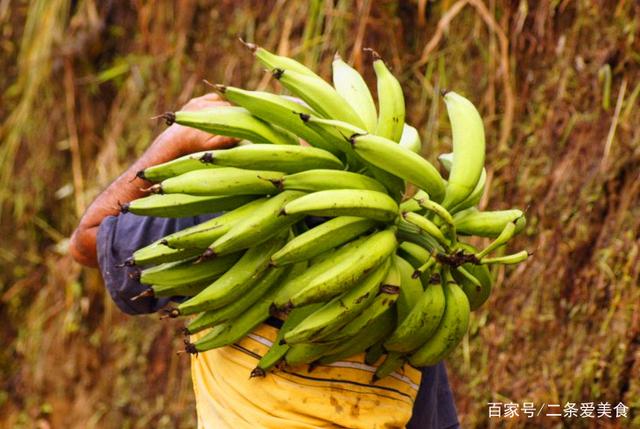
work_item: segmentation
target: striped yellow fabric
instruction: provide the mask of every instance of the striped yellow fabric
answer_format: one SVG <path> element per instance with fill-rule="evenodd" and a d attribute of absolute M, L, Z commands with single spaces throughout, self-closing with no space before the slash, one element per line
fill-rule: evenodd
<path fill-rule="evenodd" d="M 329 365 L 319 365 L 310 373 L 307 366 L 290 369 L 275 369 L 263 378 L 249 378 L 250 372 L 256 365 L 261 356 L 265 354 L 277 334 L 276 328 L 263 324 L 252 333 L 234 345 L 213 350 L 192 357 L 192 376 L 195 393 L 198 417 L 198 428 L 203 429 L 253 429 L 260 428 L 299 429 L 343 427 L 352 428 L 404 428 L 410 419 L 421 376 L 421 372 L 407 365 L 401 371 L 371 385 L 370 380 L 376 368 L 365 364 L 363 354 Z"/>

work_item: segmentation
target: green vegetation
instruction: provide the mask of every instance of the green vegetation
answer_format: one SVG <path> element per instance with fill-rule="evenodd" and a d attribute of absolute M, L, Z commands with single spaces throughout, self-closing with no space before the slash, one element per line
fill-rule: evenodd
<path fill-rule="evenodd" d="M 626 425 L 640 425 L 640 173 L 640 11 L 634 1 L 619 1 L 606 7 L 596 1 L 552 2 L 461 1 L 387 0 L 182 2 L 119 2 L 35 0 L 0 3 L 0 122 L 0 314 L 4 347 L 0 351 L 0 427 L 28 428 L 47 423 L 54 427 L 194 427 L 195 420 L 187 358 L 175 354 L 181 343 L 175 322 L 158 323 L 157 316 L 133 318 L 120 314 L 106 294 L 97 271 L 79 268 L 66 252 L 67 240 L 87 203 L 134 159 L 164 126 L 150 118 L 209 90 L 201 79 L 249 88 L 279 88 L 267 75 L 261 75 L 250 54 L 240 48 L 237 36 L 299 59 L 328 77 L 335 49 L 374 83 L 374 70 L 362 48 L 375 46 L 401 81 L 407 106 L 407 122 L 416 125 L 435 164 L 435 154 L 449 151 L 451 135 L 438 91 L 446 87 L 468 97 L 480 108 L 487 132 L 487 181 L 491 197 L 480 206 L 501 209 L 527 206 L 527 227 L 511 246 L 535 250 L 534 256 L 516 268 L 499 267 L 491 299 L 471 318 L 470 332 L 448 363 L 463 427 L 488 425 L 487 402 L 622 402 L 635 409 Z M 581 419 L 566 424 L 599 427 L 616 424 Z"/>

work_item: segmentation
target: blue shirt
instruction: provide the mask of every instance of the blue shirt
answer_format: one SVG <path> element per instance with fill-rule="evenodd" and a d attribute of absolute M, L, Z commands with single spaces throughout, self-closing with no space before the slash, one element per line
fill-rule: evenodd
<path fill-rule="evenodd" d="M 126 213 L 115 217 L 111 216 L 104 219 L 100 226 L 97 238 L 97 249 L 99 266 L 106 288 L 116 304 L 123 312 L 133 315 L 155 312 L 166 305 L 170 299 L 149 297 L 131 301 L 131 298 L 143 292 L 147 287 L 141 284 L 133 275 L 138 269 L 137 267 L 119 267 L 123 262 L 132 255 L 134 251 L 171 233 L 199 223 L 212 216 L 203 216 L 175 219 L 158 218 L 141 216 Z M 441 363 L 435 366 L 423 368 L 422 380 L 414 406 L 412 418 L 407 426 L 408 429 L 446 429 L 459 427 L 456 410 L 444 365 Z"/>

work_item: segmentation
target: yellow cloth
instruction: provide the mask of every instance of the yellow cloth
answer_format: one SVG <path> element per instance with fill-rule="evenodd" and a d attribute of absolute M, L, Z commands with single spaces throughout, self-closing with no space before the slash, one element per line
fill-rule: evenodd
<path fill-rule="evenodd" d="M 371 385 L 370 380 L 376 368 L 365 364 L 363 354 L 329 365 L 320 365 L 308 373 L 307 365 L 296 368 L 274 369 L 264 377 L 249 378 L 249 374 L 256 365 L 261 356 L 265 354 L 277 334 L 277 328 L 264 324 L 234 345 L 201 353 L 192 357 L 192 376 L 195 393 L 199 429 L 251 429 L 262 428 L 295 429 L 346 427 L 351 428 L 404 428 L 410 418 L 422 373 L 406 364 L 402 370 Z"/>

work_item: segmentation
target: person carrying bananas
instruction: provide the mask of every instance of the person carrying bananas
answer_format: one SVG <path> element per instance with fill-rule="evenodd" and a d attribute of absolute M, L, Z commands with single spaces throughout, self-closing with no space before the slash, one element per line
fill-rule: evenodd
<path fill-rule="evenodd" d="M 263 377 L 248 378 L 249 374 L 274 340 L 282 321 L 272 317 L 251 334 L 232 346 L 207 351 L 191 358 L 191 372 L 195 395 L 199 428 L 308 428 L 331 427 L 366 428 L 459 428 L 456 410 L 443 363 L 418 370 L 406 365 L 404 371 L 371 383 L 375 368 L 365 364 L 362 355 L 326 366 L 320 365 L 311 372 L 307 366 L 276 370 Z M 76 261 L 83 265 L 100 269 L 106 288 L 118 307 L 125 313 L 135 315 L 155 312 L 169 303 L 169 298 L 146 297 L 131 301 L 146 289 L 135 277 L 135 267 L 123 267 L 122 263 L 136 250 L 168 234 L 205 221 L 207 216 L 173 219 L 137 216 L 130 213 L 119 213 L 119 206 L 144 195 L 142 189 L 148 184 L 135 176 L 136 172 L 150 166 L 165 162 L 191 152 L 232 147 L 237 142 L 233 139 L 209 134 L 174 124 L 162 133 L 136 162 L 100 194 L 86 211 L 72 237 L 70 251 Z M 208 94 L 188 102 L 182 110 L 196 110 L 224 103 L 216 94 Z"/>

